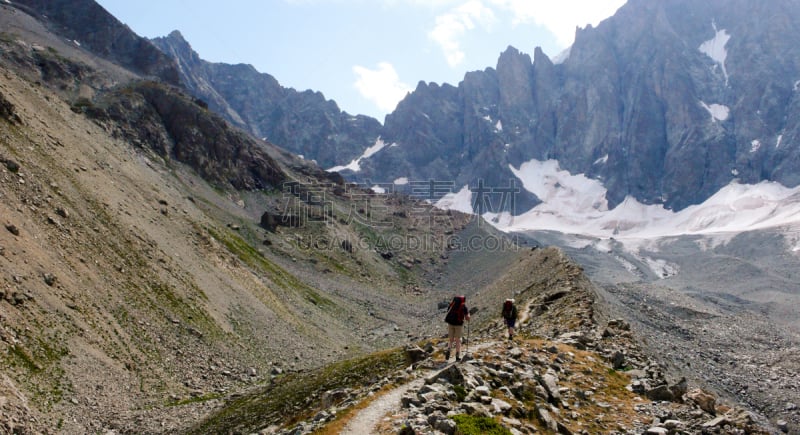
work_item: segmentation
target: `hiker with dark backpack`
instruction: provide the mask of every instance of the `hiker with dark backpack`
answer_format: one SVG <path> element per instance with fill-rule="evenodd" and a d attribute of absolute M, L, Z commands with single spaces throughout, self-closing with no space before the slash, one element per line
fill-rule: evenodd
<path fill-rule="evenodd" d="M 517 308 L 515 305 L 515 299 L 506 299 L 503 305 L 502 316 L 508 329 L 508 339 L 511 340 L 513 339 L 516 321 L 518 317 L 518 313 Z"/>
<path fill-rule="evenodd" d="M 461 356 L 460 352 L 461 348 L 461 339 L 463 332 L 463 327 L 464 321 L 470 321 L 470 315 L 465 302 L 466 296 L 455 296 L 449 305 L 445 320 L 448 325 L 448 345 L 445 351 L 445 361 L 449 360 L 452 346 L 455 344 L 456 355 L 455 360 L 460 362 Z"/>

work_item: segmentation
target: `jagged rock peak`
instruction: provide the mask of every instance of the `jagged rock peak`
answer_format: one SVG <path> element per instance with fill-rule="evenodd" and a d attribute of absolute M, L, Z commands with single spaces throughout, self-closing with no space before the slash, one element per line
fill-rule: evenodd
<path fill-rule="evenodd" d="M 151 41 L 181 65 L 181 77 L 186 86 L 193 95 L 208 102 L 209 108 L 221 114 L 236 125 L 289 151 L 315 161 L 322 167 L 331 167 L 349 162 L 374 143 L 381 125 L 377 120 L 366 116 L 353 116 L 340 110 L 335 101 L 326 99 L 321 92 L 312 90 L 298 91 L 293 88 L 284 87 L 271 74 L 259 72 L 250 64 L 233 64 L 207 62 L 194 52 L 179 32 L 175 31 L 166 37 L 156 38 Z"/>
<path fill-rule="evenodd" d="M 537 46 L 534 51 L 534 55 L 533 60 L 534 65 L 540 65 L 543 63 L 552 64 L 552 60 L 545 54 L 541 47 Z"/>
<path fill-rule="evenodd" d="M 175 40 L 184 42 L 188 45 L 189 45 L 188 40 L 187 42 L 180 31 L 176 29 L 170 32 L 167 37 Z"/>
<path fill-rule="evenodd" d="M 531 63 L 531 59 L 528 54 L 520 51 L 516 48 L 510 45 L 500 54 L 498 65 L 506 61 L 522 61 L 527 60 L 528 63 Z"/>

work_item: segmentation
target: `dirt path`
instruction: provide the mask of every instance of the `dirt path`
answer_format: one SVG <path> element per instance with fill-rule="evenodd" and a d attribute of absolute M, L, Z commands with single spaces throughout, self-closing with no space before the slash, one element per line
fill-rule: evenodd
<path fill-rule="evenodd" d="M 365 408 L 359 411 L 357 415 L 353 417 L 340 433 L 340 435 L 359 435 L 376 433 L 375 428 L 386 415 L 401 409 L 401 399 L 406 392 L 420 388 L 425 383 L 425 379 L 433 373 L 437 371 L 445 370 L 449 364 L 443 362 L 438 370 L 433 370 L 427 373 L 422 374 L 416 379 L 406 384 L 400 386 L 390 391 L 372 402 Z M 491 346 L 501 344 L 497 341 L 485 341 L 465 350 L 471 354 L 474 352 L 487 348 Z"/>
<path fill-rule="evenodd" d="M 425 376 L 396 388 L 372 402 L 368 407 L 360 411 L 345 427 L 340 434 L 343 435 L 360 435 L 374 433 L 375 428 L 384 416 L 401 408 L 401 399 L 404 394 L 412 389 L 420 388 L 425 383 Z"/>

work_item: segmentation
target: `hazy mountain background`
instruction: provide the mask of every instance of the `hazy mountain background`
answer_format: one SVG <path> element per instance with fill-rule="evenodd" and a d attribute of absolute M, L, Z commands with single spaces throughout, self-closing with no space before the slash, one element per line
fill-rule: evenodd
<path fill-rule="evenodd" d="M 153 41 L 181 65 L 181 79 L 199 95 L 219 107 L 227 118 L 327 168 L 348 163 L 380 138 L 388 146 L 360 162 L 360 170 L 343 172 L 350 179 L 392 184 L 397 179 L 446 181 L 475 188 L 480 179 L 488 186 L 505 187 L 514 177 L 509 169 L 530 160 L 556 159 L 564 170 L 603 181 L 612 208 L 629 195 L 646 204 L 660 204 L 678 210 L 705 200 L 734 179 L 747 184 L 771 179 L 790 187 L 797 186 L 797 82 L 800 72 L 798 62 L 798 4 L 792 0 L 766 2 L 715 0 L 700 4 L 686 0 L 632 1 L 595 28 L 578 29 L 573 46 L 563 58 L 553 61 L 540 50 L 528 55 L 510 47 L 499 56 L 496 67 L 468 73 L 459 84 L 421 82 L 379 126 L 367 118 L 345 115 L 321 96 L 281 88 L 272 78 L 244 65 L 234 66 L 202 62 L 178 33 Z M 521 194 L 516 215 L 538 202 L 534 196 Z M 290 103 L 304 94 L 306 104 Z M 313 142 L 317 149 L 302 142 Z"/>

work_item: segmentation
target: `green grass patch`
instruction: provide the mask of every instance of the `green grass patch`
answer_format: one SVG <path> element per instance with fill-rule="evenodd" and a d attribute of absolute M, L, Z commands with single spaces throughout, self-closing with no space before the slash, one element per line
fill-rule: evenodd
<path fill-rule="evenodd" d="M 50 345 L 38 337 L 29 337 L 32 348 L 27 348 L 20 345 L 9 346 L 5 355 L 0 356 L 0 367 L 15 367 L 28 374 L 20 380 L 29 392 L 29 398 L 44 410 L 50 410 L 52 405 L 60 401 L 64 394 L 61 383 L 64 379 L 64 371 L 57 363 L 62 357 L 68 354 L 68 350 L 64 348 L 57 348 Z"/>
<path fill-rule="evenodd" d="M 252 433 L 274 424 L 286 427 L 316 413 L 320 408 L 320 396 L 326 391 L 341 388 L 354 388 L 370 385 L 385 376 L 404 367 L 409 363 L 402 348 L 396 348 L 340 362 L 306 373 L 291 373 L 274 380 L 272 384 L 258 391 L 230 401 L 220 410 L 190 430 L 189 433 L 199 434 L 218 433 Z"/>
<path fill-rule="evenodd" d="M 462 414 L 451 417 L 457 424 L 455 435 L 511 435 L 510 431 L 502 426 L 495 420 L 491 418 Z"/>
<path fill-rule="evenodd" d="M 147 285 L 152 295 L 164 306 L 168 307 L 170 312 L 180 316 L 185 322 L 203 327 L 207 332 L 220 336 L 222 332 L 208 313 L 194 305 L 183 300 L 174 290 L 171 286 L 165 283 L 157 282 L 152 282 Z"/>
<path fill-rule="evenodd" d="M 32 355 L 21 346 L 17 345 L 14 345 L 9 347 L 8 351 L 12 364 L 19 365 L 31 373 L 37 373 L 42 371 L 42 367 L 34 361 Z"/>
<path fill-rule="evenodd" d="M 207 228 L 209 234 L 224 245 L 233 254 L 250 267 L 266 275 L 277 285 L 285 289 L 294 290 L 302 294 L 305 299 L 317 306 L 333 308 L 335 306 L 334 302 L 318 293 L 318 292 L 278 265 L 269 260 L 261 253 L 237 234 L 230 232 L 221 233 L 211 228 Z"/>
<path fill-rule="evenodd" d="M 0 42 L 7 43 L 11 43 L 15 41 L 16 37 L 14 34 L 12 34 L 5 32 L 0 32 Z"/>
<path fill-rule="evenodd" d="M 462 402 L 466 399 L 467 393 L 464 387 L 456 384 L 457 385 L 453 385 L 453 389 L 456 395 L 457 400 L 458 402 Z"/>
<path fill-rule="evenodd" d="M 203 395 L 192 397 L 185 399 L 167 403 L 166 406 L 170 407 L 181 406 L 196 403 L 200 403 L 205 402 L 210 400 L 214 400 L 223 397 L 218 393 L 209 393 Z"/>

